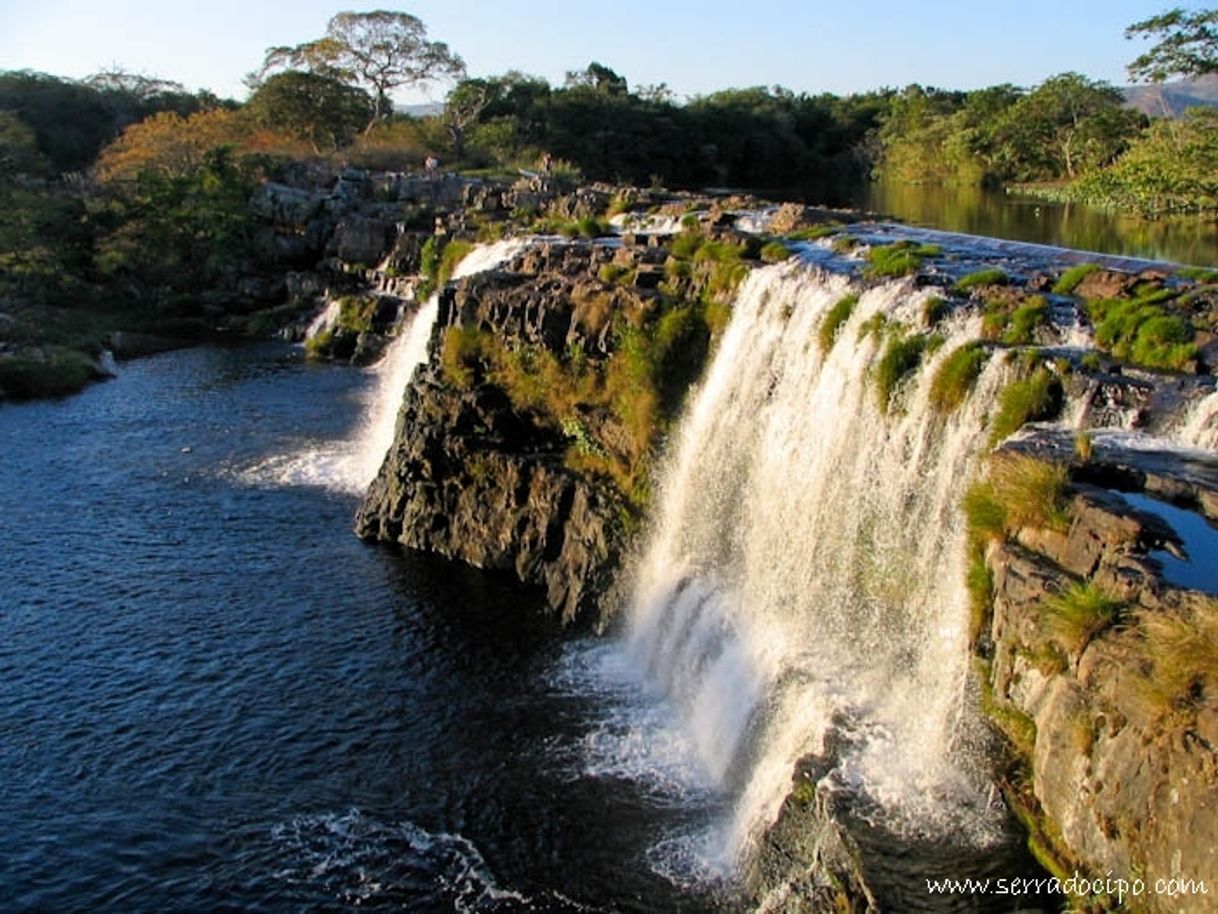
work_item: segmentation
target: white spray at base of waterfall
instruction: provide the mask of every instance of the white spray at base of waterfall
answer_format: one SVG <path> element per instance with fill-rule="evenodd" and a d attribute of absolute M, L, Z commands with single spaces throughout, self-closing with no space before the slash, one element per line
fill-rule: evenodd
<path fill-rule="evenodd" d="M 958 503 L 986 445 L 985 418 L 1012 369 L 997 357 L 989 360 L 968 400 L 951 416 L 939 416 L 930 400 L 931 381 L 942 359 L 979 332 L 975 318 L 950 324 L 945 342 L 903 384 L 886 414 L 880 407 L 872 375 L 884 349 L 879 336 L 862 330 L 876 313 L 917 327 L 926 292 L 902 280 L 865 291 L 828 354 L 821 354 L 817 331 L 830 308 L 853 289 L 845 278 L 790 264 L 755 271 L 745 282 L 707 375 L 691 397 L 661 469 L 652 529 L 636 572 L 628 629 L 618 648 L 627 659 L 623 665 L 672 708 L 704 781 L 730 800 L 731 811 L 724 821 L 670 849 L 668 863 L 729 873 L 778 814 L 799 758 L 826 751 L 831 730 L 844 739 L 828 780 L 856 797 L 863 814 L 896 833 L 986 846 L 998 838 L 1002 817 L 979 759 L 984 730 L 966 695 L 969 667 L 965 532 Z"/>
<path fill-rule="evenodd" d="M 407 388 L 416 370 L 428 357 L 430 343 L 439 309 L 438 291 L 404 321 L 382 357 L 369 371 L 375 379 L 360 400 L 361 416 L 348 439 L 319 443 L 311 442 L 286 454 L 272 455 L 240 473 L 241 478 L 256 484 L 317 486 L 345 493 L 362 494 L 375 478 L 394 439 L 398 414 Z M 508 239 L 476 247 L 459 262 L 451 278 L 457 280 L 497 268 L 528 246 L 527 239 Z"/>

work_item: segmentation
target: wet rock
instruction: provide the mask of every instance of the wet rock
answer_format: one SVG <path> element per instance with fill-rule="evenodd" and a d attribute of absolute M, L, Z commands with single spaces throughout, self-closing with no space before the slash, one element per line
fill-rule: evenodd
<path fill-rule="evenodd" d="M 1084 277 L 1072 294 L 1084 299 L 1109 299 L 1127 297 L 1140 280 L 1137 275 L 1111 270 L 1097 270 Z"/>

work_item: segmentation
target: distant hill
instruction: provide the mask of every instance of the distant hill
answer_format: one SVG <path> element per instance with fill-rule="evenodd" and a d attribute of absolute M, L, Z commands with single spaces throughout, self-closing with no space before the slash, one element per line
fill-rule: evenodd
<path fill-rule="evenodd" d="M 1146 85 L 1125 87 L 1123 91 L 1128 105 L 1150 116 L 1163 117 L 1166 109 L 1174 116 L 1180 116 L 1187 108 L 1201 106 L 1218 107 L 1218 74 L 1212 74 L 1194 80 L 1165 83 L 1160 86 Z"/>
<path fill-rule="evenodd" d="M 395 106 L 395 111 L 400 114 L 404 114 L 416 118 L 438 115 L 442 113 L 444 109 L 444 104 L 440 102 L 427 103 Z"/>

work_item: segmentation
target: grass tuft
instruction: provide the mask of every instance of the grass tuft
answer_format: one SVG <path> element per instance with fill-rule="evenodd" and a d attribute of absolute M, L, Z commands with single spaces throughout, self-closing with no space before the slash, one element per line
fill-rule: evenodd
<path fill-rule="evenodd" d="M 842 327 L 850 318 L 859 300 L 859 296 L 855 294 L 850 294 L 841 299 L 831 308 L 822 321 L 818 333 L 819 346 L 822 353 L 826 354 L 831 350 Z"/>
<path fill-rule="evenodd" d="M 991 424 L 991 442 L 996 443 L 1006 438 L 1028 422 L 1046 420 L 1055 416 L 1060 409 L 1063 395 L 1060 381 L 1042 366 L 1036 369 L 1030 377 L 1010 383 L 1000 397 L 998 411 Z"/>
<path fill-rule="evenodd" d="M 1008 280 L 1007 274 L 1000 268 L 984 268 L 961 277 L 953 286 L 953 292 L 960 294 L 965 293 L 977 287 L 993 285 L 1005 285 Z"/>
<path fill-rule="evenodd" d="M 1074 266 L 1064 271 L 1052 288 L 1053 293 L 1061 295 L 1071 295 L 1086 276 L 1099 270 L 1099 265 L 1092 263 L 1082 263 Z"/>
<path fill-rule="evenodd" d="M 940 363 L 933 378 L 929 395 L 931 404 L 940 413 L 950 413 L 959 407 L 968 396 L 981 373 L 989 356 L 988 349 L 974 342 L 965 344 L 954 351 Z"/>
<path fill-rule="evenodd" d="M 1073 584 L 1065 590 L 1042 603 L 1043 622 L 1049 636 L 1074 656 L 1078 656 L 1097 634 L 1114 624 L 1125 604 L 1105 591 L 1092 580 Z"/>

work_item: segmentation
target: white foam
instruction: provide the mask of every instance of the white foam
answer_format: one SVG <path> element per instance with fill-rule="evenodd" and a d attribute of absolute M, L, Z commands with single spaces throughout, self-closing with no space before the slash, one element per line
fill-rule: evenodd
<path fill-rule="evenodd" d="M 1011 369 L 991 358 L 965 406 L 945 420 L 931 406 L 929 388 L 936 368 L 955 348 L 978 335 L 976 319 L 956 319 L 947 341 L 900 389 L 887 415 L 879 408 L 872 376 L 883 347 L 860 329 L 879 312 L 912 323 L 929 293 L 900 280 L 865 291 L 827 356 L 817 345 L 819 325 L 833 305 L 852 289 L 847 279 L 789 263 L 754 272 L 742 288 L 714 361 L 681 422 L 661 471 L 655 525 L 638 571 L 625 647 L 638 674 L 658 690 L 713 785 L 734 803 L 732 815 L 698 840 L 699 853 L 663 853 L 667 868 L 686 861 L 737 859 L 777 815 L 799 757 L 823 751 L 829 730 L 846 725 L 853 740 L 832 776 L 874 807 L 887 828 L 985 845 L 997 837 L 999 814 L 989 805 L 990 785 L 969 749 L 981 726 L 964 698 L 968 669 L 965 542 L 957 503 L 985 445 L 985 416 Z"/>

